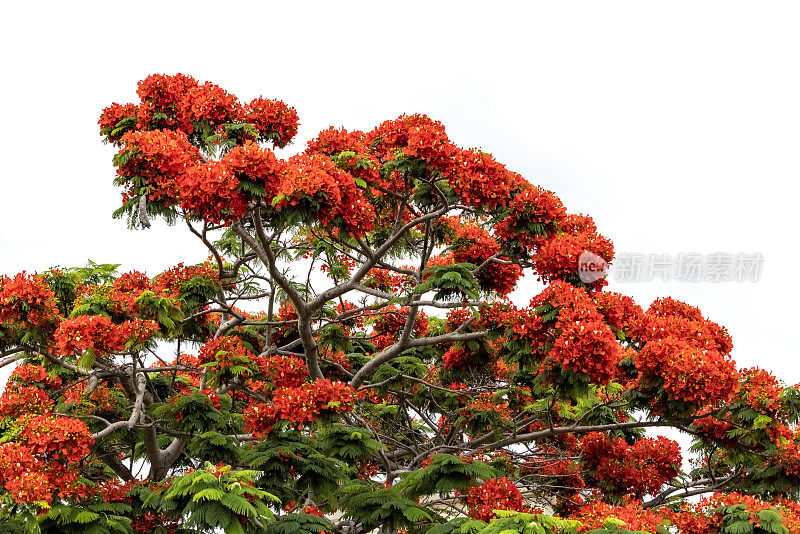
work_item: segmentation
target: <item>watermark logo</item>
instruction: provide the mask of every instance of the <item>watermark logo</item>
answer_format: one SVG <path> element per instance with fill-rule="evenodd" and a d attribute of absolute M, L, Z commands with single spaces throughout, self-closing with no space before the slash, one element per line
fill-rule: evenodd
<path fill-rule="evenodd" d="M 711 254 L 691 253 L 680 253 L 676 255 L 664 254 L 622 253 L 617 256 L 610 270 L 611 277 L 617 282 L 649 282 L 654 280 L 696 283 L 757 282 L 760 278 L 762 272 L 764 259 L 761 253 L 734 253 L 716 252 Z"/>
<path fill-rule="evenodd" d="M 581 281 L 586 284 L 590 284 L 606 277 L 609 265 L 603 258 L 598 255 L 588 251 L 584 251 L 579 257 L 578 262 L 578 275 Z"/>

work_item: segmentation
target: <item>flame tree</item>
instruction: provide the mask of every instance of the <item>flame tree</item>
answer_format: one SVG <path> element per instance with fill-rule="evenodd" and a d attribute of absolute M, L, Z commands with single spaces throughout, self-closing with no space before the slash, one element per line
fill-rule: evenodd
<path fill-rule="evenodd" d="M 0 284 L 0 365 L 16 365 L 0 401 L 0 516 L 5 532 L 181 533 L 206 532 L 291 534 L 393 532 L 441 534 L 595 532 L 709 533 L 800 532 L 800 437 L 797 426 L 800 396 L 765 370 L 736 368 L 729 333 L 690 305 L 665 297 L 644 310 L 626 296 L 606 291 L 602 278 L 585 284 L 577 274 L 577 259 L 584 251 L 613 262 L 613 246 L 588 216 L 569 213 L 556 196 L 504 167 L 486 152 L 454 146 L 441 124 L 422 115 L 404 115 L 365 132 L 331 128 L 321 131 L 298 155 L 277 156 L 298 131 L 298 114 L 282 102 L 261 97 L 245 104 L 219 86 L 180 75 L 152 75 L 138 83 L 139 103 L 106 107 L 99 121 L 101 135 L 118 149 L 113 161 L 124 204 L 115 214 L 139 228 L 160 217 L 194 235 L 209 251 L 207 263 L 177 266 L 153 277 L 103 264 L 2 277 Z M 520 308 L 507 297 L 524 275 L 540 280 L 545 289 Z M 656 426 L 678 429 L 694 439 L 690 462 L 684 462 L 677 442 L 645 433 Z"/>

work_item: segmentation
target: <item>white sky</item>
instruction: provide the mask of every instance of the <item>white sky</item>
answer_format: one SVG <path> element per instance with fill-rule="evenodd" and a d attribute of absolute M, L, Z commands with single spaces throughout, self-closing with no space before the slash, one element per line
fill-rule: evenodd
<path fill-rule="evenodd" d="M 572 212 L 591 213 L 603 233 L 613 239 L 618 253 L 759 252 L 764 258 L 762 278 L 756 283 L 615 283 L 611 288 L 633 296 L 644 308 L 656 297 L 670 295 L 700 307 L 707 316 L 731 329 L 739 365 L 767 367 L 789 383 L 800 382 L 796 332 L 800 258 L 794 231 L 800 167 L 800 68 L 800 4 L 792 2 L 634 2 L 487 3 L 382 2 L 266 3 L 143 2 L 49 3 L 15 2 L 4 6 L 0 42 L 3 51 L 1 109 L 0 274 L 84 264 L 87 258 L 155 273 L 178 262 L 194 263 L 206 257 L 203 248 L 182 229 L 157 224 L 148 232 L 130 232 L 110 215 L 120 202 L 113 184 L 112 148 L 100 143 L 96 122 L 102 108 L 113 102 L 135 101 L 136 82 L 151 73 L 182 72 L 217 83 L 246 101 L 258 95 L 282 99 L 299 110 L 302 127 L 292 152 L 327 125 L 366 129 L 402 113 L 422 112 L 442 121 L 457 144 L 484 148 L 511 169 L 556 192 Z"/>

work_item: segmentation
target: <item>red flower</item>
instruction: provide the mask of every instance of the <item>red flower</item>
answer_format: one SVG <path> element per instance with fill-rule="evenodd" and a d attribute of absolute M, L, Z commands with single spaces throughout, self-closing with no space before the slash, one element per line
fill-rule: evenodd
<path fill-rule="evenodd" d="M 6 277 L 0 279 L 0 323 L 8 323 L 15 324 L 23 328 L 42 328 L 53 329 L 59 320 L 59 314 L 55 304 L 55 297 L 52 291 L 43 278 L 37 275 L 27 275 L 23 271 L 12 278 Z"/>
<path fill-rule="evenodd" d="M 287 145 L 297 133 L 299 124 L 299 118 L 295 109 L 287 106 L 283 101 L 260 98 L 256 98 L 246 105 L 244 109 L 244 120 L 256 128 L 261 139 L 272 141 L 275 146 L 281 148 Z"/>
<path fill-rule="evenodd" d="M 487 522 L 496 517 L 493 510 L 507 510 L 522 511 L 524 508 L 522 494 L 513 482 L 504 477 L 497 479 L 490 479 L 478 486 L 470 487 L 467 494 L 467 503 L 469 507 L 469 516 Z"/>

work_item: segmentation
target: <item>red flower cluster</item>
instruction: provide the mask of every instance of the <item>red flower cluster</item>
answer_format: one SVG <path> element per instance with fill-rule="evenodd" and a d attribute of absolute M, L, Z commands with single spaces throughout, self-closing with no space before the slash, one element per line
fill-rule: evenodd
<path fill-rule="evenodd" d="M 489 154 L 476 150 L 460 150 L 456 156 L 456 162 L 448 177 L 448 181 L 453 190 L 462 198 L 467 205 L 492 209 L 506 206 L 513 190 L 525 181 L 522 177 L 509 171 Z"/>
<path fill-rule="evenodd" d="M 644 341 L 671 336 L 685 339 L 693 345 L 709 350 L 715 350 L 727 355 L 732 349 L 732 339 L 725 328 L 704 318 L 699 309 L 667 296 L 667 298 L 654 300 L 643 319 L 639 336 Z"/>
<path fill-rule="evenodd" d="M 10 494 L 11 498 L 18 502 L 52 502 L 52 495 L 56 488 L 51 479 L 45 473 L 43 462 L 32 455 L 29 449 L 16 443 L 5 443 L 0 445 L 0 483 Z"/>
<path fill-rule="evenodd" d="M 308 370 L 304 361 L 298 357 L 290 356 L 277 355 L 273 356 L 255 358 L 255 361 L 260 371 L 273 389 L 299 387 L 308 376 Z"/>
<path fill-rule="evenodd" d="M 300 209 L 314 215 L 319 223 L 325 226 L 338 218 L 347 232 L 355 236 L 362 236 L 374 229 L 375 211 L 355 182 L 353 176 L 341 170 L 327 156 L 299 154 L 286 161 L 281 179 L 280 188 L 274 204 L 277 209 L 284 209 L 296 206 Z"/>
<path fill-rule="evenodd" d="M 408 116 L 404 114 L 394 120 L 385 121 L 372 131 L 367 134 L 366 141 L 376 156 L 382 161 L 391 161 L 400 156 L 420 158 L 434 168 L 444 172 L 449 170 L 456 164 L 455 157 L 456 149 L 450 142 L 441 123 L 433 120 L 424 115 L 416 114 Z"/>
<path fill-rule="evenodd" d="M 229 224 L 243 215 L 247 209 L 247 200 L 244 194 L 238 190 L 239 181 L 224 162 L 211 161 L 207 163 L 200 163 L 188 168 L 178 177 L 176 184 L 178 191 L 179 203 L 181 207 L 208 222 Z"/>
<path fill-rule="evenodd" d="M 657 528 L 664 525 L 666 520 L 660 513 L 651 509 L 643 509 L 640 502 L 630 501 L 621 506 L 617 506 L 600 501 L 595 501 L 582 507 L 572 517 L 580 521 L 579 532 L 586 532 L 596 529 L 603 529 L 607 518 L 614 518 L 625 523 L 624 529 L 628 531 L 641 531 L 655 533 Z"/>
<path fill-rule="evenodd" d="M 718 441 L 726 441 L 729 439 L 726 433 L 734 427 L 729 421 L 722 421 L 712 416 L 706 416 L 694 420 L 692 424 L 702 436 Z"/>
<path fill-rule="evenodd" d="M 213 129 L 224 123 L 232 123 L 238 120 L 242 113 L 241 107 L 236 98 L 217 85 L 208 82 L 190 88 L 181 101 L 182 112 L 189 122 L 200 121 L 206 121 Z"/>
<path fill-rule="evenodd" d="M 116 129 L 116 125 L 121 121 L 128 118 L 137 118 L 138 106 L 134 104 L 129 104 L 121 105 L 117 103 L 113 103 L 112 105 L 104 109 L 98 122 L 101 129 L 101 133 L 107 136 L 109 141 L 113 143 L 118 143 L 121 139 L 127 129 L 114 135 L 110 134 Z"/>
<path fill-rule="evenodd" d="M 611 330 L 586 291 L 563 282 L 555 281 L 530 303 L 531 308 L 547 302 L 559 310 L 553 328 L 553 335 L 557 336 L 550 351 L 546 354 L 562 367 L 587 374 L 592 382 L 598 384 L 606 384 L 616 376 L 618 364 L 622 357 L 622 350 Z M 538 345 L 542 347 L 544 339 L 538 338 Z"/>
<path fill-rule="evenodd" d="M 55 404 L 47 391 L 58 390 L 61 386 L 62 380 L 56 376 L 50 376 L 44 368 L 38 365 L 30 364 L 24 364 L 15 368 L 8 380 L 5 391 L 0 398 L 0 416 L 19 417 L 27 414 L 39 415 L 51 413 Z"/>
<path fill-rule="evenodd" d="M 45 415 L 26 418 L 20 436 L 21 442 L 25 444 L 33 454 L 68 463 L 77 463 L 90 453 L 90 447 L 95 443 L 88 429 L 82 421 L 66 417 L 57 417 Z"/>
<path fill-rule="evenodd" d="M 198 82 L 192 77 L 179 73 L 173 76 L 156 74 L 149 76 L 138 83 L 137 93 L 141 100 L 138 113 L 137 129 L 175 128 L 191 134 L 193 130 L 188 110 L 192 104 L 186 100 L 191 90 L 198 86 Z"/>
<path fill-rule="evenodd" d="M 285 420 L 297 424 L 317 421 L 318 417 L 325 411 L 333 413 L 344 413 L 352 411 L 355 399 L 354 394 L 355 390 L 347 384 L 340 382 L 323 379 L 295 387 L 284 387 L 275 391 L 272 406 L 262 403 L 250 405 L 244 412 L 245 428 L 257 435 L 263 435 L 269 433 L 278 421 Z"/>
<path fill-rule="evenodd" d="M 658 380 L 671 398 L 699 405 L 714 404 L 728 401 L 737 393 L 739 386 L 739 375 L 734 363 L 728 355 L 732 346 L 727 331 L 716 324 L 703 318 L 698 309 L 668 298 L 655 301 L 642 319 L 639 335 L 645 344 L 635 359 L 635 364 L 640 373 L 640 381 L 645 387 L 657 385 Z"/>
<path fill-rule="evenodd" d="M 104 413 L 109 414 L 115 412 L 118 402 L 111 388 L 104 385 L 99 385 L 93 389 L 89 395 L 85 399 L 86 382 L 82 382 L 71 386 L 64 392 L 63 398 L 63 402 L 70 403 L 75 405 L 82 404 L 83 410 L 93 412 L 99 414 Z"/>
<path fill-rule="evenodd" d="M 534 269 L 543 281 L 552 281 L 556 280 L 573 281 L 578 280 L 578 262 L 581 254 L 588 251 L 599 256 L 610 264 L 614 257 L 614 248 L 612 242 L 598 233 L 594 224 L 588 216 L 569 216 L 562 226 L 565 233 L 559 233 L 549 237 L 539 239 L 537 250 L 533 259 Z M 594 289 L 599 289 L 607 283 L 604 279 L 600 279 L 588 285 Z"/>
<path fill-rule="evenodd" d="M 278 100 L 267 99 L 259 97 L 246 104 L 244 110 L 244 121 L 252 125 L 259 133 L 260 139 L 272 141 L 275 146 L 281 148 L 287 145 L 297 133 L 299 124 L 299 118 L 295 109 Z"/>
<path fill-rule="evenodd" d="M 306 153 L 310 154 L 317 153 L 329 156 L 335 155 L 345 151 L 351 151 L 361 155 L 367 155 L 368 149 L 365 140 L 365 136 L 364 132 L 357 130 L 350 132 L 343 128 L 337 129 L 332 126 L 319 132 L 318 136 L 307 143 Z"/>
<path fill-rule="evenodd" d="M 593 299 L 599 312 L 603 315 L 607 324 L 616 330 L 625 332 L 629 335 L 634 332 L 640 323 L 643 313 L 642 308 L 634 302 L 632 298 L 613 292 L 597 292 L 592 294 Z"/>
<path fill-rule="evenodd" d="M 470 352 L 463 346 L 457 345 L 453 345 L 446 350 L 442 357 L 444 369 L 461 369 L 470 368 L 475 366 Z"/>
<path fill-rule="evenodd" d="M 769 372 L 759 368 L 755 367 L 741 371 L 741 388 L 738 395 L 745 403 L 758 412 L 775 417 L 783 406 L 782 397 L 783 390 L 777 378 Z"/>
<path fill-rule="evenodd" d="M 123 147 L 120 151 L 121 155 L 130 154 L 128 158 L 118 163 L 117 174 L 124 183 L 130 183 L 125 195 L 128 198 L 138 195 L 138 191 L 134 191 L 132 179 L 137 176 L 143 178 L 152 189 L 148 195 L 149 199 L 162 201 L 170 205 L 175 203 L 178 193 L 177 179 L 190 168 L 200 162 L 200 151 L 190 143 L 185 133 L 181 131 L 165 130 L 154 130 L 152 131 L 134 131 L 126 133 L 122 138 Z"/>
<path fill-rule="evenodd" d="M 474 223 L 465 223 L 463 224 L 455 224 L 455 237 L 453 245 L 453 262 L 458 263 L 472 263 L 479 267 L 485 262 L 500 252 L 501 246 L 494 237 L 490 235 L 488 231 Z M 523 272 L 521 267 L 504 256 L 498 256 L 497 261 L 492 261 L 486 265 L 478 272 L 476 277 L 481 286 L 496 292 L 501 295 L 506 295 L 514 289 Z"/>
<path fill-rule="evenodd" d="M 28 414 L 34 414 L 38 415 L 51 413 L 55 405 L 48 392 L 39 387 L 10 384 L 0 397 L 0 416 L 15 417 L 19 417 Z"/>
<path fill-rule="evenodd" d="M 25 328 L 40 328 L 53 329 L 58 323 L 60 316 L 56 307 L 54 294 L 43 278 L 37 275 L 27 275 L 23 271 L 12 278 L 4 277 L 0 280 L 0 324 L 9 323 Z"/>
<path fill-rule="evenodd" d="M 504 477 L 497 479 L 489 479 L 480 485 L 469 487 L 467 494 L 467 501 L 470 517 L 487 522 L 496 517 L 493 510 L 504 510 L 523 511 L 524 507 L 522 494 L 513 482 Z"/>
<path fill-rule="evenodd" d="M 254 143 L 247 141 L 244 145 L 235 147 L 224 156 L 221 161 L 238 181 L 249 180 L 265 187 L 265 198 L 271 200 L 277 195 L 279 187 L 279 178 L 282 168 L 282 164 L 271 150 L 263 148 Z"/>
<path fill-rule="evenodd" d="M 27 417 L 24 419 L 18 442 L 0 444 L 0 482 L 16 502 L 38 502 L 51 503 L 56 492 L 65 497 L 81 492 L 79 481 L 74 465 L 88 455 L 93 441 L 85 424 L 75 419 L 48 415 Z"/>
<path fill-rule="evenodd" d="M 152 281 L 153 291 L 157 293 L 166 295 L 175 298 L 179 296 L 182 287 L 190 280 L 197 278 L 205 278 L 217 285 L 219 284 L 219 272 L 216 266 L 209 262 L 196 266 L 185 267 L 183 263 L 180 263 L 176 266 L 156 276 Z"/>
<path fill-rule="evenodd" d="M 317 154 L 328 156 L 335 156 L 335 160 L 340 168 L 355 177 L 363 180 L 367 183 L 370 194 L 375 197 L 380 197 L 387 191 L 402 192 L 404 185 L 404 179 L 396 172 L 392 172 L 387 179 L 381 177 L 380 168 L 381 164 L 367 145 L 366 133 L 357 130 L 350 132 L 343 128 L 339 129 L 331 127 L 320 132 L 317 137 L 308 142 L 305 153 L 310 155 Z"/>
<path fill-rule="evenodd" d="M 520 191 L 514 196 L 509 205 L 509 213 L 499 222 L 495 226 L 495 233 L 503 240 L 509 242 L 517 241 L 531 251 L 535 249 L 537 242 L 537 238 L 554 233 L 556 229 L 564 223 L 567 215 L 566 210 L 559 198 L 552 193 L 538 186 L 533 186 L 526 182 L 519 184 Z"/>
<path fill-rule="evenodd" d="M 480 412 L 488 412 L 497 415 L 504 420 L 511 420 L 512 417 L 508 402 L 495 401 L 495 396 L 493 392 L 485 392 L 480 394 L 474 399 L 467 402 L 464 408 L 463 412 L 471 417 Z"/>
<path fill-rule="evenodd" d="M 354 388 L 342 382 L 323 379 L 311 383 L 292 388 L 282 388 L 276 391 L 273 400 L 274 405 L 281 417 L 279 418 L 298 423 L 315 421 L 320 413 L 324 410 L 329 410 L 336 413 L 344 413 L 352 410 L 354 403 Z"/>
<path fill-rule="evenodd" d="M 92 349 L 99 355 L 105 355 L 120 352 L 125 349 L 126 343 L 140 344 L 150 338 L 159 328 L 156 322 L 136 319 L 117 325 L 107 318 L 102 316 L 80 316 L 76 318 L 64 320 L 55 332 L 56 345 L 58 354 L 69 356 Z"/>
<path fill-rule="evenodd" d="M 255 357 L 242 343 L 241 339 L 236 336 L 224 336 L 207 341 L 200 349 L 198 355 L 199 364 L 209 364 L 214 363 L 214 367 L 223 369 L 237 365 L 247 367 L 251 367 Z"/>
<path fill-rule="evenodd" d="M 22 386 L 29 386 L 31 385 L 51 390 L 56 390 L 61 387 L 62 381 L 60 377 L 50 375 L 44 367 L 35 364 L 27 363 L 16 367 L 9 378 L 9 384 L 14 384 Z"/>
<path fill-rule="evenodd" d="M 148 193 L 150 200 L 160 201 L 169 206 L 177 204 L 208 222 L 229 223 L 242 215 L 247 208 L 247 197 L 239 190 L 240 178 L 266 182 L 269 199 L 274 197 L 278 189 L 274 179 L 278 172 L 278 162 L 271 152 L 262 150 L 251 142 L 251 147 L 235 147 L 234 152 L 221 162 L 201 160 L 199 149 L 190 142 L 187 136 L 206 135 L 208 127 L 224 134 L 221 125 L 248 122 L 259 132 L 257 136 L 242 134 L 245 141 L 268 140 L 281 147 L 286 145 L 297 132 L 298 119 L 295 110 L 286 106 L 283 102 L 257 98 L 243 108 L 234 96 L 212 83 L 199 84 L 194 78 L 178 74 L 173 76 L 153 75 L 140 82 L 138 91 L 141 101 L 140 106 L 115 104 L 104 110 L 100 120 L 101 132 L 107 136 L 119 120 L 137 114 L 136 130 L 110 140 L 123 144 L 118 165 L 119 182 L 129 184 L 123 198 L 126 202 L 140 193 L 134 189 L 133 177 L 141 177 L 151 189 Z M 357 195 L 343 201 L 358 201 Z M 369 211 L 369 207 L 361 206 L 361 212 Z"/>
<path fill-rule="evenodd" d="M 643 438 L 629 446 L 622 438 L 610 438 L 600 433 L 590 433 L 581 441 L 584 465 L 591 470 L 595 478 L 611 488 L 614 493 L 630 493 L 636 498 L 656 492 L 667 482 L 676 476 L 680 472 L 681 454 L 679 444 L 662 436 L 655 438 Z"/>
<path fill-rule="evenodd" d="M 447 332 L 453 332 L 467 322 L 475 318 L 475 316 L 470 308 L 453 308 L 448 311 L 446 318 L 446 328 Z"/>
<path fill-rule="evenodd" d="M 404 328 L 410 309 L 406 307 L 387 306 L 381 310 L 373 325 L 375 338 L 371 341 L 380 350 L 381 350 L 391 345 L 397 341 Z M 412 332 L 413 337 L 422 337 L 426 335 L 429 329 L 429 325 L 427 316 L 421 309 L 417 313 Z"/>

